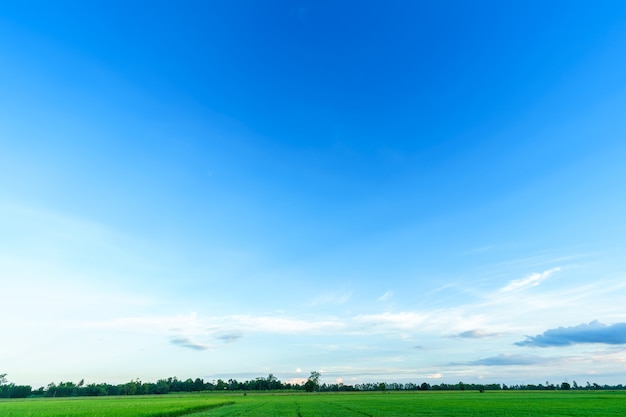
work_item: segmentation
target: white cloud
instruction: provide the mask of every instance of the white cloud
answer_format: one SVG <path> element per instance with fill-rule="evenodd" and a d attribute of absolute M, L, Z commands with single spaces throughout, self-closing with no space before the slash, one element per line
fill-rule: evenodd
<path fill-rule="evenodd" d="M 378 298 L 379 301 L 386 301 L 392 297 L 393 296 L 393 292 L 390 290 L 388 291 L 386 291 L 383 295 Z"/>
<path fill-rule="evenodd" d="M 160 333 L 168 335 L 201 336 L 211 337 L 226 342 L 233 342 L 242 337 L 242 333 L 294 334 L 328 332 L 336 332 L 345 328 L 345 323 L 337 319 L 313 320 L 296 319 L 282 316 L 264 316 L 242 315 L 219 316 L 203 317 L 194 312 L 187 315 L 134 317 L 119 318 L 98 323 L 94 325 L 104 328 L 126 329 L 144 333 Z"/>
<path fill-rule="evenodd" d="M 357 325 L 355 329 L 361 328 L 369 332 L 393 332 L 399 337 L 406 339 L 407 332 L 415 334 L 426 333 L 438 335 L 447 334 L 453 334 L 474 329 L 478 327 L 484 327 L 486 319 L 483 315 L 472 312 L 469 306 L 423 311 L 413 311 L 389 312 L 374 314 L 356 315 L 352 321 Z"/>
<path fill-rule="evenodd" d="M 329 304 L 339 305 L 344 304 L 352 297 L 352 292 L 349 291 L 344 293 L 326 293 L 319 296 L 314 299 L 310 304 L 314 306 L 320 305 Z"/>
<path fill-rule="evenodd" d="M 503 292 L 509 292 L 521 290 L 539 285 L 543 281 L 550 277 L 553 274 L 561 270 L 561 268 L 557 267 L 545 271 L 541 273 L 533 273 L 523 279 L 515 280 L 510 281 L 508 285 L 504 287 L 499 291 Z"/>
<path fill-rule="evenodd" d="M 271 333 L 291 333 L 316 332 L 326 330 L 340 330 L 345 327 L 345 323 L 337 319 L 332 318 L 323 320 L 312 320 L 296 319 L 288 317 L 268 316 L 234 315 L 236 316 L 227 316 L 226 321 L 230 320 L 235 326 L 239 326 L 248 331 L 263 331 Z"/>
<path fill-rule="evenodd" d="M 373 314 L 357 315 L 354 319 L 355 322 L 367 324 L 371 326 L 377 326 L 390 327 L 400 329 L 415 329 L 426 323 L 431 315 L 430 313 L 408 312 L 400 312 L 396 313 L 384 312 L 386 313 Z"/>

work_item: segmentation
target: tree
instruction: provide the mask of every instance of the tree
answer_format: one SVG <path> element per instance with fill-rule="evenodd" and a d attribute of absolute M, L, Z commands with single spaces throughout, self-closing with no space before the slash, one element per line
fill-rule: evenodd
<path fill-rule="evenodd" d="M 266 379 L 268 388 L 270 391 L 272 388 L 278 380 L 274 375 L 270 373 Z"/>
<path fill-rule="evenodd" d="M 569 383 L 567 382 L 563 382 L 561 385 L 561 390 L 570 390 L 571 387 Z"/>
<path fill-rule="evenodd" d="M 204 380 L 199 378 L 194 379 L 194 383 L 193 387 L 194 391 L 201 391 L 205 389 Z"/>
<path fill-rule="evenodd" d="M 218 379 L 217 383 L 216 384 L 216 389 L 221 391 L 222 390 L 227 390 L 228 388 L 227 383 L 221 379 Z"/>
<path fill-rule="evenodd" d="M 161 379 L 157 381 L 155 391 L 156 394 L 166 394 L 170 392 L 170 385 L 169 385 L 167 380 Z"/>
<path fill-rule="evenodd" d="M 306 391 L 308 392 L 312 392 L 319 389 L 319 380 L 321 375 L 318 371 L 313 371 L 304 385 Z"/>

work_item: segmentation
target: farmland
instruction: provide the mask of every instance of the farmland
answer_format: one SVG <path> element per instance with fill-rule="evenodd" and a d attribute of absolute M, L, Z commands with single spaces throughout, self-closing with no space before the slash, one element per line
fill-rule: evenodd
<path fill-rule="evenodd" d="M 466 391 L 462 392 L 364 393 L 299 393 L 285 394 L 249 393 L 245 396 L 241 393 L 173 395 L 142 397 L 126 397 L 10 400 L 0 401 L 0 414 L 4 417 L 110 417 L 173 417 L 177 416 L 204 417 L 248 416 L 252 417 L 277 416 L 311 417 L 316 416 L 480 416 L 492 417 L 511 416 L 622 416 L 626 405 L 626 391 L 555 391 L 539 392 L 517 391 L 479 393 Z"/>
<path fill-rule="evenodd" d="M 4 417 L 107 417 L 173 417 L 187 415 L 195 412 L 208 410 L 217 407 L 233 404 L 233 400 L 227 397 L 208 395 L 192 395 L 180 396 L 169 395 L 165 396 L 110 397 L 88 398 L 83 397 L 10 400 L 0 401 L 0 415 Z"/>

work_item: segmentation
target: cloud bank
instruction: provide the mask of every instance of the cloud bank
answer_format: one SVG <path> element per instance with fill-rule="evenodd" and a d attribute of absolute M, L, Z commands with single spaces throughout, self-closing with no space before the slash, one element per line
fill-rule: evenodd
<path fill-rule="evenodd" d="M 611 325 L 606 325 L 601 323 L 596 320 L 589 323 L 571 327 L 561 327 L 554 329 L 550 329 L 539 335 L 535 336 L 529 336 L 523 341 L 515 343 L 518 346 L 547 347 L 556 346 L 567 346 L 577 344 L 583 344 L 598 343 L 614 345 L 626 344 L 626 323 L 618 323 Z"/>

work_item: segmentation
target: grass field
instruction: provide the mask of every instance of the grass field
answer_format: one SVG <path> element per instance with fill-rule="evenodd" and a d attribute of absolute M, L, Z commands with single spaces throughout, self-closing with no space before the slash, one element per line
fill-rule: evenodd
<path fill-rule="evenodd" d="M 187 416 L 192 417 L 245 416 L 254 417 L 277 416 L 310 417 L 317 416 L 338 417 L 361 416 L 442 416 L 510 417 L 525 416 L 541 417 L 576 416 L 605 417 L 626 415 L 626 392 L 588 391 L 520 392 L 503 391 L 497 392 L 448 392 L 305 394 L 272 394 L 250 393 L 245 396 L 241 393 L 227 394 L 168 395 L 164 396 L 10 400 L 0 401 L 0 416 L 5 417 L 160 417 Z"/>
<path fill-rule="evenodd" d="M 87 397 L 10 400 L 0 401 L 0 416 L 5 417 L 154 417 L 173 417 L 187 415 L 200 411 L 204 411 L 219 407 L 234 404 L 233 399 L 227 396 L 205 395 L 184 395 L 180 396 L 167 395 L 163 396 Z"/>

